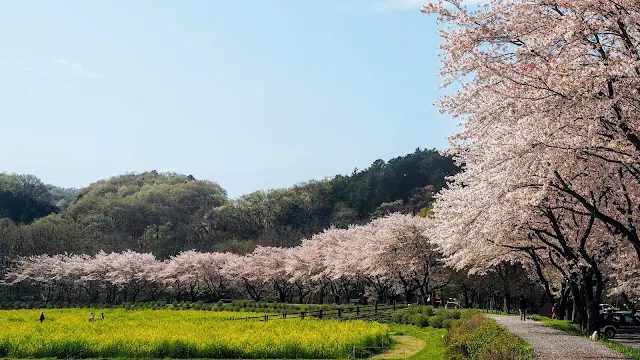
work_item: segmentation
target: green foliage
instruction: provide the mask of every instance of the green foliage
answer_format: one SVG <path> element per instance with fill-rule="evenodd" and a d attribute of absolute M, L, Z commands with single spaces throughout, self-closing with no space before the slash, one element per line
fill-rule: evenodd
<path fill-rule="evenodd" d="M 418 150 L 414 153 L 387 161 L 377 160 L 367 169 L 355 172 L 349 176 L 338 175 L 331 179 L 320 181 L 313 181 L 295 186 L 291 188 L 266 191 L 259 191 L 245 195 L 212 212 L 206 220 L 219 232 L 225 234 L 225 238 L 248 239 L 257 240 L 261 245 L 282 246 L 291 246 L 299 243 L 300 239 L 321 231 L 329 226 L 346 227 L 351 224 L 359 224 L 392 212 L 416 213 L 431 204 L 433 194 L 445 185 L 444 176 L 454 174 L 457 170 L 450 158 L 441 156 L 436 150 Z"/>
<path fill-rule="evenodd" d="M 372 214 L 371 217 L 373 219 L 383 217 L 390 214 L 398 212 L 404 212 L 406 211 L 404 203 L 402 200 L 397 200 L 392 202 L 385 202 L 379 205 Z"/>
<path fill-rule="evenodd" d="M 258 243 L 256 240 L 243 240 L 235 238 L 228 240 L 223 240 L 215 244 L 213 251 L 220 252 L 230 252 L 243 255 L 251 252 L 257 247 Z"/>
<path fill-rule="evenodd" d="M 71 188 L 63 188 L 52 185 L 47 185 L 52 198 L 53 203 L 59 208 L 63 209 L 69 206 L 73 202 L 75 201 L 80 191 L 79 189 Z"/>
<path fill-rule="evenodd" d="M 622 354 L 629 356 L 635 360 L 640 360 L 640 349 L 635 348 L 631 346 L 622 344 L 617 342 L 606 339 L 600 340 L 600 341 L 610 348 Z M 0 352 L 1 350 L 1 344 L 0 346 Z"/>
<path fill-rule="evenodd" d="M 507 360 L 528 359 L 534 359 L 532 347 L 523 340 L 512 334 L 505 328 L 497 324 L 494 320 L 487 318 L 480 313 L 473 312 L 454 322 L 444 341 L 446 348 L 445 358 L 458 360 L 467 359 Z"/>
<path fill-rule="evenodd" d="M 132 310 L 143 310 L 147 309 L 158 310 L 191 310 L 212 311 L 257 312 L 271 314 L 287 314 L 305 312 L 316 312 L 320 310 L 328 311 L 325 316 L 336 316 L 338 306 L 326 304 L 297 304 L 266 302 L 255 302 L 252 300 L 234 300 L 228 303 L 221 301 L 213 303 L 182 301 L 171 303 L 164 301 L 159 301 L 128 303 L 123 303 L 114 305 L 108 304 L 98 304 L 97 307 L 106 308 L 120 308 Z M 14 302 L 0 302 L 0 310 L 6 310 L 33 309 L 45 307 L 54 308 L 80 308 L 89 309 L 97 306 L 92 305 L 72 304 L 60 302 L 46 304 L 39 301 L 28 302 L 22 301 L 16 301 Z M 355 313 L 355 305 L 350 304 L 340 305 L 345 315 Z M 365 311 L 369 312 L 373 311 L 373 306 L 361 307 L 361 311 Z"/>
<path fill-rule="evenodd" d="M 46 253 L 92 253 L 102 250 L 109 252 L 129 249 L 140 252 L 151 252 L 162 259 L 184 250 L 250 252 L 258 245 L 273 246 L 294 246 L 301 240 L 333 225 L 340 227 L 361 223 L 390 212 L 417 213 L 428 207 L 432 200 L 432 195 L 445 185 L 445 177 L 458 171 L 451 158 L 441 156 L 436 150 L 417 150 L 413 153 L 387 161 L 377 160 L 367 169 L 345 176 L 340 175 L 320 181 L 312 181 L 289 188 L 252 192 L 229 202 L 225 190 L 214 182 L 195 180 L 193 176 L 152 171 L 139 174 L 126 174 L 99 181 L 81 190 L 45 186 L 39 179 L 30 175 L 0 175 L 0 266 L 15 257 Z"/>
<path fill-rule="evenodd" d="M 163 258 L 190 247 L 201 247 L 198 243 L 202 231 L 207 232 L 200 225 L 203 217 L 210 209 L 223 205 L 227 194 L 217 183 L 196 180 L 191 176 L 170 173 L 162 174 L 153 171 L 140 174 L 132 174 L 119 176 L 93 184 L 81 191 L 76 201 L 68 207 L 64 214 L 87 228 L 93 241 L 101 245 L 100 248 L 106 248 L 108 243 L 115 241 L 119 248 L 128 248 L 140 251 L 151 251 Z"/>
<path fill-rule="evenodd" d="M 14 174 L 8 175 L 0 172 L 0 218 L 7 218 L 16 223 L 29 223 L 35 219 L 58 211 L 58 207 L 54 205 L 52 197 L 47 187 L 36 177 L 32 175 L 20 175 Z"/>
<path fill-rule="evenodd" d="M 441 308 L 436 310 L 431 306 L 411 306 L 411 307 L 395 313 L 391 316 L 391 321 L 397 323 L 414 325 L 420 327 L 425 327 L 429 326 L 435 328 L 450 328 L 454 321 L 461 318 L 462 314 L 461 310 L 449 310 Z"/>
<path fill-rule="evenodd" d="M 432 209 L 432 206 L 428 206 L 421 209 L 420 210 L 417 214 L 416 212 L 416 216 L 425 217 L 433 216 L 434 212 Z"/>

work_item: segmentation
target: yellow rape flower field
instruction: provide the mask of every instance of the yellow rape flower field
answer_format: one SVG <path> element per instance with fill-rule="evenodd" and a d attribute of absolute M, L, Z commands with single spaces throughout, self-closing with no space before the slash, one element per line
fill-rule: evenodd
<path fill-rule="evenodd" d="M 378 346 L 382 343 L 389 344 L 388 326 L 379 323 L 359 321 L 324 321 L 309 319 L 296 319 L 260 321 L 230 320 L 262 314 L 246 313 L 196 311 L 101 309 L 95 310 L 96 318 L 94 322 L 88 322 L 90 309 L 44 309 L 45 318 L 43 324 L 39 322 L 40 310 L 10 310 L 0 311 L 0 357 L 19 358 L 39 358 L 46 357 L 69 358 L 109 358 L 116 357 L 139 358 L 279 358 L 346 358 L 352 354 L 354 346 L 358 349 Z M 106 316 L 104 321 L 99 319 L 101 311 Z M 367 351 L 357 351 L 363 357 Z"/>

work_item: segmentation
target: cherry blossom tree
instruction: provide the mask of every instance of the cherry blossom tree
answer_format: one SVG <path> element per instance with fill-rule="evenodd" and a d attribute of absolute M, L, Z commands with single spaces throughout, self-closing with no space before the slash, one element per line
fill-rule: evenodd
<path fill-rule="evenodd" d="M 585 210 L 615 229 L 635 247 L 640 259 L 640 245 L 637 232 L 639 197 L 638 191 L 640 153 L 637 78 L 639 73 L 637 41 L 640 37 L 635 25 L 638 14 L 638 4 L 632 1 L 612 2 L 600 0 L 551 2 L 541 1 L 495 1 L 472 12 L 457 1 L 432 3 L 424 8 L 425 12 L 435 13 L 447 26 L 440 32 L 445 41 L 442 74 L 447 85 L 459 81 L 461 90 L 454 95 L 442 99 L 442 109 L 456 117 L 463 117 L 463 130 L 452 138 L 460 163 L 468 164 L 470 160 L 484 164 L 482 168 L 505 171 L 507 184 L 548 186 L 575 198 Z M 609 190 L 607 202 L 598 202 L 598 195 L 592 196 L 594 186 Z"/>
<path fill-rule="evenodd" d="M 135 302 L 141 294 L 154 300 L 161 292 L 174 300 L 188 294 L 191 301 L 205 297 L 215 302 L 233 289 L 241 289 L 255 301 L 260 301 L 266 294 L 275 293 L 281 302 L 292 301 L 296 293 L 301 303 L 315 295 L 318 302 L 329 300 L 338 303 L 368 294 L 378 301 L 388 301 L 401 292 L 408 300 L 418 291 L 424 300 L 433 288 L 447 284 L 448 274 L 439 260 L 440 254 L 425 236 L 425 231 L 430 225 L 431 219 L 398 214 L 392 214 L 365 225 L 352 226 L 347 229 L 330 228 L 303 241 L 299 246 L 288 248 L 258 246 L 252 253 L 243 256 L 229 253 L 203 253 L 195 251 L 184 251 L 164 261 L 159 261 L 151 254 L 128 250 L 121 253 L 108 253 L 100 252 L 95 255 L 45 255 L 21 259 L 8 275 L 7 284 L 27 283 L 46 288 L 48 300 L 58 291 L 65 293 L 69 302 L 78 289 L 84 291 L 89 301 L 94 303 L 103 293 L 107 302 L 115 303 L 121 300 Z"/>
<path fill-rule="evenodd" d="M 109 269 L 105 276 L 105 280 L 115 286 L 117 286 L 123 291 L 125 302 L 129 301 L 134 302 L 139 294 L 153 283 L 160 280 L 157 276 L 160 272 L 160 264 L 151 253 L 139 253 L 128 250 L 112 257 Z"/>
<path fill-rule="evenodd" d="M 43 255 L 35 255 L 18 259 L 15 265 L 11 267 L 6 276 L 5 283 L 11 285 L 22 283 L 27 283 L 35 286 L 39 297 L 44 301 L 48 301 L 52 300 L 57 289 L 56 277 L 60 272 L 63 260 L 66 255 L 57 255 L 53 256 Z"/>
<path fill-rule="evenodd" d="M 247 255 L 234 257 L 228 260 L 225 265 L 223 271 L 224 276 L 229 279 L 233 279 L 236 286 L 244 289 L 247 295 L 257 302 L 262 300 L 267 293 L 267 286 L 268 284 L 265 278 L 256 273 L 256 269 L 253 264 L 253 259 L 263 255 L 253 253 Z"/>
<path fill-rule="evenodd" d="M 600 0 L 551 2 L 539 0 L 494 1 L 473 11 L 454 0 L 428 4 L 422 11 L 436 14 L 444 24 L 441 34 L 445 42 L 442 74 L 446 86 L 453 85 L 459 89 L 454 95 L 441 98 L 442 110 L 461 120 L 462 130 L 451 138 L 451 151 L 465 171 L 452 178 L 450 187 L 439 195 L 432 237 L 448 257 L 449 265 L 487 271 L 499 263 L 516 261 L 531 265 L 544 284 L 545 269 L 552 267 L 573 285 L 576 302 L 584 292 L 589 330 L 597 326 L 597 304 L 608 277 L 606 263 L 624 240 L 636 251 L 636 260 L 640 259 L 640 243 L 637 231 L 640 208 L 640 153 L 638 103 L 639 97 L 637 88 L 640 58 L 636 46 L 640 34 L 636 25 L 640 7 L 633 1 L 612 2 Z"/>

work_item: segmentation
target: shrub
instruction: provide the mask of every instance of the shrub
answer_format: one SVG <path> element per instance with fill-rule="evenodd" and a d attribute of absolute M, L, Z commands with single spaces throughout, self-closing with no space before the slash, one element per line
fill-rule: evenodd
<path fill-rule="evenodd" d="M 450 329 L 454 323 L 455 321 L 455 319 L 451 318 L 446 318 L 442 320 L 442 327 L 448 329 Z"/>
<path fill-rule="evenodd" d="M 456 319 L 456 320 L 461 318 L 461 314 L 462 314 L 460 310 L 454 309 L 456 310 L 451 310 L 449 313 L 450 318 L 452 319 Z"/>
<path fill-rule="evenodd" d="M 434 314 L 434 307 L 432 306 L 425 306 L 424 308 L 423 306 L 424 312 L 427 316 L 433 316 Z"/>
<path fill-rule="evenodd" d="M 443 322 L 444 318 L 441 316 L 434 316 L 429 318 L 429 325 L 435 328 L 442 328 L 443 326 Z"/>
<path fill-rule="evenodd" d="M 429 318 L 427 315 L 423 314 L 414 314 L 411 323 L 414 325 L 421 327 L 425 327 L 429 326 Z"/>
<path fill-rule="evenodd" d="M 445 343 L 446 349 L 445 358 L 458 360 L 467 359 L 490 359 L 494 360 L 529 359 L 533 359 L 533 350 L 529 344 L 516 336 L 510 333 L 503 327 L 499 325 L 493 320 L 485 317 L 479 313 L 474 313 L 470 316 L 466 316 L 459 320 L 455 321 L 452 325 L 450 330 L 445 338 Z"/>
<path fill-rule="evenodd" d="M 391 321 L 397 323 L 405 323 L 404 318 L 404 314 L 400 312 L 395 312 L 397 313 L 393 313 L 391 317 Z"/>

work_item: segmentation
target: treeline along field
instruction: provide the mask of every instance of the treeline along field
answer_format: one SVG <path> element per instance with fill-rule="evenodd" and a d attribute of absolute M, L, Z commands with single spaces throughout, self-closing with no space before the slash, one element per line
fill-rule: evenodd
<path fill-rule="evenodd" d="M 44 310 L 46 319 L 41 324 L 38 319 L 41 310 L 18 310 L 0 311 L 0 357 L 17 358 L 42 358 L 46 357 L 69 358 L 123 357 L 134 358 L 322 358 L 347 358 L 352 352 L 354 347 L 361 348 L 390 344 L 387 326 L 379 323 L 358 321 L 322 321 L 310 319 L 301 320 L 243 321 L 227 321 L 234 318 L 260 315 L 256 313 L 248 313 L 152 310 L 132 311 L 121 309 L 95 309 L 97 316 L 103 311 L 106 319 L 89 322 L 89 310 L 75 309 Z M 360 356 L 370 355 L 361 351 Z"/>

